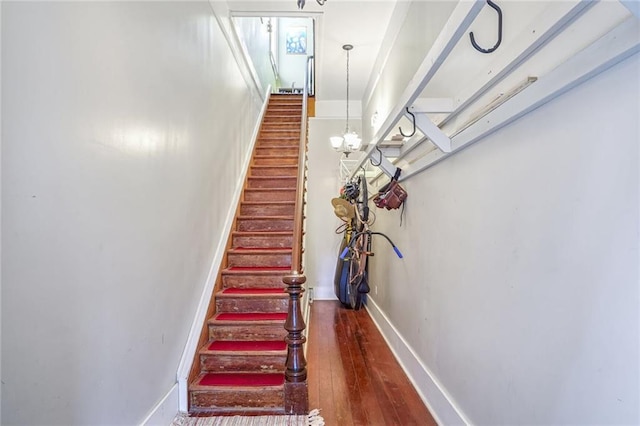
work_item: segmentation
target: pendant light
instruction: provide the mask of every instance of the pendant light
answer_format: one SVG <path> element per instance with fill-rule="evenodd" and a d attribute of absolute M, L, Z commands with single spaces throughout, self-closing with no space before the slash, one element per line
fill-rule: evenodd
<path fill-rule="evenodd" d="M 349 126 L 349 85 L 350 79 L 349 66 L 350 52 L 354 46 L 350 44 L 346 44 L 341 47 L 346 51 L 347 56 L 346 67 L 346 122 L 345 131 L 342 136 L 334 136 L 330 138 L 331 145 L 336 150 L 343 153 L 347 156 L 352 152 L 360 150 L 362 140 L 356 132 L 351 130 Z"/>

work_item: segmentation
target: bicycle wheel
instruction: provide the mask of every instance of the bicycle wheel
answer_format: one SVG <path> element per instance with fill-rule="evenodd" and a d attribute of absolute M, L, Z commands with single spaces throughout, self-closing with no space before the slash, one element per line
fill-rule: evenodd
<path fill-rule="evenodd" d="M 362 300 L 362 296 L 357 289 L 362 281 L 363 276 L 357 273 L 360 269 L 360 261 L 359 256 L 355 256 L 351 258 L 349 268 L 349 281 L 347 287 L 347 292 L 349 303 L 349 305 L 352 309 L 357 310 L 360 308 Z"/>

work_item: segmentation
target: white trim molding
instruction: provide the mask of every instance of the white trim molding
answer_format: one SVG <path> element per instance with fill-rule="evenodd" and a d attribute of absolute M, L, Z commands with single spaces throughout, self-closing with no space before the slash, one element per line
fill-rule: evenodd
<path fill-rule="evenodd" d="M 140 424 L 140 426 L 166 426 L 171 424 L 178 411 L 178 385 L 176 382 L 167 393 L 154 407 L 151 411 Z"/>
<path fill-rule="evenodd" d="M 429 369 L 422 361 L 374 300 L 370 296 L 367 300 L 366 308 L 390 349 L 434 418 L 439 425 L 471 425 L 471 423 L 443 386 Z"/>
<path fill-rule="evenodd" d="M 317 287 L 313 287 L 313 300 L 337 300 L 337 297 L 335 296 L 333 287 L 319 286 Z"/>

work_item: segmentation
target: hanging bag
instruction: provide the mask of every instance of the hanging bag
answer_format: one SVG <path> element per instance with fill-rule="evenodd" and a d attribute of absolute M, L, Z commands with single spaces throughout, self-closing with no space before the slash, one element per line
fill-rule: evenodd
<path fill-rule="evenodd" d="M 402 170 L 398 167 L 393 177 L 389 183 L 380 188 L 378 193 L 373 200 L 374 204 L 379 208 L 386 208 L 387 210 L 398 209 L 405 201 L 408 195 L 405 189 L 399 184 L 398 179 Z"/>

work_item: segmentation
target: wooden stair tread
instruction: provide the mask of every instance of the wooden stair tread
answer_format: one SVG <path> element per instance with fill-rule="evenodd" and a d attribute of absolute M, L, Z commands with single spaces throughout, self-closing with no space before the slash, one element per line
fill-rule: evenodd
<path fill-rule="evenodd" d="M 236 297 L 267 298 L 288 298 L 288 295 L 285 291 L 284 285 L 282 288 L 226 288 L 216 294 L 216 296 L 224 298 L 227 297 L 231 297 L 236 298 Z"/>
<path fill-rule="evenodd" d="M 263 201 L 242 201 L 242 204 L 251 205 L 290 205 L 295 204 L 295 201 L 286 201 L 276 200 L 272 201 L 267 200 Z"/>
<path fill-rule="evenodd" d="M 197 377 L 192 384 L 191 390 L 195 391 L 202 390 L 207 390 L 213 388 L 245 388 L 282 387 L 284 384 L 284 374 L 280 373 L 203 373 Z"/>
<path fill-rule="evenodd" d="M 297 179 L 297 176 L 282 175 L 264 176 L 259 175 L 257 176 L 248 176 L 249 179 L 264 180 L 268 180 L 287 179 L 291 180 L 293 179 Z"/>
<path fill-rule="evenodd" d="M 288 168 L 293 169 L 293 168 L 297 169 L 299 165 L 253 165 L 250 167 L 260 169 L 281 169 Z"/>
<path fill-rule="evenodd" d="M 298 141 L 300 140 L 299 136 L 285 135 L 276 136 L 276 135 L 269 134 L 263 135 L 265 134 L 261 135 L 260 135 L 258 139 L 270 140 L 274 139 L 275 140 L 285 140 Z M 276 129 L 269 129 L 269 131 L 273 131 Z M 291 145 L 286 145 L 289 146 Z"/>
<path fill-rule="evenodd" d="M 261 155 L 259 154 L 254 156 L 254 159 L 264 159 L 268 158 L 270 159 L 275 157 L 280 158 L 298 158 L 298 154 L 270 154 L 272 155 L 263 154 Z"/>
<path fill-rule="evenodd" d="M 215 315 L 212 319 L 215 321 L 223 321 L 225 322 L 230 321 L 232 322 L 237 321 L 242 322 L 249 321 L 253 322 L 254 321 L 275 321 L 277 322 L 286 320 L 287 314 L 285 313 L 264 313 L 260 312 L 256 313 L 248 312 L 237 313 L 233 312 L 223 312 Z"/>
<path fill-rule="evenodd" d="M 293 220 L 295 216 L 238 216 L 238 219 L 243 220 Z"/>
<path fill-rule="evenodd" d="M 222 270 L 222 273 L 230 275 L 233 274 L 245 274 L 249 272 L 254 275 L 282 275 L 283 272 L 291 272 L 291 266 L 234 266 Z"/>
<path fill-rule="evenodd" d="M 203 417 L 216 416 L 274 416 L 287 415 L 284 408 L 268 407 L 214 407 L 216 408 L 208 407 L 191 407 L 189 412 L 197 416 L 204 413 Z"/>
<path fill-rule="evenodd" d="M 240 254 L 287 254 L 292 252 L 292 248 L 282 247 L 264 247 L 266 248 L 258 247 L 234 247 L 226 251 L 227 253 Z"/>
<path fill-rule="evenodd" d="M 256 353 L 254 352 L 263 353 L 267 352 L 272 353 L 279 353 L 287 351 L 287 346 L 285 340 L 263 341 L 232 341 L 216 340 L 214 341 L 210 341 L 202 352 L 225 352 L 223 353 L 231 352 L 236 353 L 240 352 L 245 353 L 247 352 Z"/>
<path fill-rule="evenodd" d="M 245 191 L 264 191 L 268 192 L 285 191 L 294 191 L 297 189 L 294 187 L 285 187 L 283 188 L 246 188 Z M 269 201 L 265 201 L 263 202 L 267 202 Z"/>
<path fill-rule="evenodd" d="M 293 231 L 232 231 L 232 234 L 240 236 L 254 236 L 252 235 L 261 236 L 288 236 L 293 234 Z"/>

